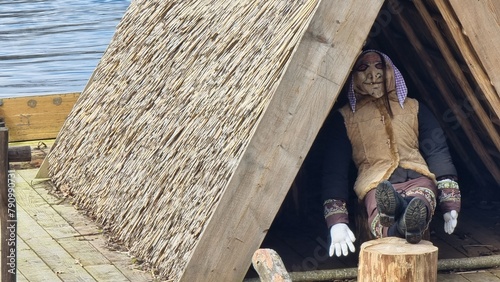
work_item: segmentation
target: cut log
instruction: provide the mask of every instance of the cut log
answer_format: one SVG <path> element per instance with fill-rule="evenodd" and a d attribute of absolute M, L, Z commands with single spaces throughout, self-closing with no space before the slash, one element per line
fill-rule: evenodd
<path fill-rule="evenodd" d="M 9 147 L 8 150 L 8 161 L 11 162 L 27 162 L 31 161 L 31 147 L 29 146 L 17 146 L 15 147 Z"/>
<path fill-rule="evenodd" d="M 270 249 L 258 249 L 254 254 L 252 258 L 252 265 L 259 275 L 261 282 L 290 282 L 292 281 L 279 255 L 274 250 Z"/>
<path fill-rule="evenodd" d="M 393 237 L 379 239 L 370 241 L 361 244 L 358 274 L 358 281 L 362 282 L 405 281 L 437 281 L 437 270 L 438 248 L 434 246 L 429 241 L 423 240 L 418 244 L 409 244 L 404 239 Z"/>

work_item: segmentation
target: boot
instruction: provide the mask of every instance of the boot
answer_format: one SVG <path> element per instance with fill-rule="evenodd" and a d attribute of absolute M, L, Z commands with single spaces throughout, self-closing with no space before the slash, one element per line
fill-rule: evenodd
<path fill-rule="evenodd" d="M 420 242 L 422 238 L 423 233 L 428 225 L 428 211 L 426 206 L 423 200 L 418 198 L 413 198 L 409 203 L 403 215 L 399 220 L 397 226 L 398 231 L 402 234 L 405 234 L 406 241 L 412 244 L 416 244 Z"/>
<path fill-rule="evenodd" d="M 389 227 L 395 223 L 399 218 L 401 214 L 405 211 L 407 204 L 405 200 L 393 187 L 391 183 L 387 181 L 383 181 L 377 186 L 375 196 L 377 204 L 377 208 L 380 216 L 380 224 L 385 227 Z"/>

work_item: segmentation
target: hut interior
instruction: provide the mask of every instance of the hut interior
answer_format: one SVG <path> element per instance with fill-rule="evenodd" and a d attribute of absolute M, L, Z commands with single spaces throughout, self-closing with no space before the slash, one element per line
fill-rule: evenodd
<path fill-rule="evenodd" d="M 439 211 L 435 215 L 430 228 L 430 241 L 440 248 L 439 258 L 450 258 L 469 257 L 499 254 L 500 248 L 499 216 L 500 206 L 500 186 L 499 119 L 500 103 L 494 82 L 480 58 L 480 51 L 470 39 L 472 35 L 460 24 L 459 9 L 470 9 L 469 5 L 459 6 L 458 1 L 386 1 L 379 14 L 363 49 L 377 49 L 387 54 L 402 72 L 408 87 L 410 96 L 426 104 L 438 119 L 444 129 L 454 163 L 457 168 L 462 196 L 462 211 L 457 229 L 452 236 L 444 234 Z M 328 236 L 322 213 L 322 204 L 319 199 L 321 173 L 322 151 L 326 145 L 321 137 L 328 128 L 324 126 L 316 139 L 261 247 L 274 249 L 281 255 L 286 267 L 292 271 L 305 271 L 349 267 L 357 267 L 356 255 L 340 258 L 329 258 L 327 254 Z M 478 11 L 479 15 L 489 12 L 499 14 L 499 6 L 482 1 L 487 10 Z M 354 194 L 350 206 L 351 223 L 357 222 L 356 200 Z M 347 102 L 345 86 L 333 108 L 332 112 Z M 497 35 L 493 40 L 499 43 L 498 25 L 494 25 Z M 356 171 L 352 164 L 350 180 L 355 177 Z M 364 238 L 357 237 L 357 250 Z M 253 274 L 250 269 L 249 276 Z"/>
<path fill-rule="evenodd" d="M 345 103 L 344 94 L 334 102 L 365 37 L 365 48 L 376 48 L 390 56 L 406 78 L 410 95 L 426 103 L 443 125 L 457 166 L 464 199 L 464 210 L 456 234 L 441 240 L 442 228 L 431 232 L 431 238 L 451 256 L 470 255 L 443 243 L 451 241 L 460 246 L 472 230 L 482 226 L 492 232 L 499 219 L 492 216 L 481 216 L 484 225 L 468 225 L 472 210 L 491 215 L 499 210 L 499 100 L 495 86 L 500 84 L 490 60 L 488 46 L 476 42 L 475 30 L 462 30 L 461 23 L 469 19 L 458 12 L 469 7 L 458 1 L 373 1 L 180 1 L 132 1 L 108 48 L 61 130 L 48 157 L 50 178 L 59 189 L 75 197 L 75 205 L 85 210 L 110 232 L 111 238 L 151 264 L 159 276 L 177 281 L 197 281 L 195 277 L 225 277 L 229 282 L 247 271 L 251 254 L 259 245 L 276 249 L 290 272 L 356 265 L 356 255 L 334 260 L 325 256 L 326 230 L 318 197 L 320 164 L 323 128 L 311 144 L 328 112 Z M 475 253 L 498 252 L 500 238 L 496 232 L 486 243 L 468 243 Z M 500 14 L 498 5 L 492 0 L 475 4 L 486 19 Z"/>

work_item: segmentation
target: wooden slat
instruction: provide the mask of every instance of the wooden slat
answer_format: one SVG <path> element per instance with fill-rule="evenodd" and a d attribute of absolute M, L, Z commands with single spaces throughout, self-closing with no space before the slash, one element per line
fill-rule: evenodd
<path fill-rule="evenodd" d="M 491 83 L 490 79 L 483 68 L 481 63 L 475 52 L 471 47 L 470 40 L 464 32 L 454 12 L 446 1 L 433 1 L 441 14 L 453 39 L 459 47 L 459 51 L 466 62 L 468 67 L 476 81 L 479 87 L 484 94 L 487 102 L 490 104 L 490 108 L 494 111 L 498 119 L 500 116 L 500 99 L 497 92 Z M 487 25 L 481 28 L 491 28 L 489 22 Z M 498 38 L 498 26 L 494 35 Z M 496 45 L 494 50 L 490 50 L 490 52 L 498 52 Z M 479 3 L 474 3 L 474 6 L 483 4 Z M 466 33 L 470 35 L 472 33 Z"/>
<path fill-rule="evenodd" d="M 9 127 L 9 141 L 19 141 L 49 139 L 56 137 L 70 111 L 79 97 L 79 93 L 69 93 L 67 94 L 61 94 L 1 99 L 0 107 L 0 116 L 5 118 L 6 127 Z"/>
<path fill-rule="evenodd" d="M 444 101 L 446 102 L 457 118 L 457 120 L 463 129 L 475 150 L 496 181 L 500 183 L 500 169 L 490 155 L 475 132 L 475 131 L 462 109 L 454 106 L 458 104 L 456 100 L 450 95 L 451 91 L 441 77 L 434 67 L 433 62 L 429 55 L 427 53 L 423 45 L 416 35 L 411 24 L 400 14 L 396 14 L 396 18 L 397 18 L 410 41 L 424 63 L 426 69 L 435 80 L 436 85 L 441 93 Z"/>
<path fill-rule="evenodd" d="M 47 240 L 52 249 L 63 251 L 72 257 L 69 263 L 82 267 L 97 281 L 148 281 L 152 278 L 146 273 L 135 268 L 139 267 L 132 264 L 131 258 L 121 253 L 105 248 L 107 243 L 100 229 L 82 214 L 69 204 L 50 194 L 50 181 L 44 180 L 34 180 L 37 169 L 17 171 L 17 188 L 18 202 L 28 210 L 28 214 L 36 218 L 36 223 L 27 218 L 23 220 L 39 225 L 38 229 L 43 228 L 41 244 Z M 27 261 L 32 263 L 43 262 L 42 258 L 37 259 L 38 245 L 34 248 L 24 245 L 22 252 L 29 252 L 30 257 Z M 29 281 L 57 281 L 52 279 L 36 279 L 30 275 L 49 275 L 41 270 L 31 274 L 27 276 Z M 19 237 L 30 238 L 34 233 L 29 230 L 23 229 L 19 233 Z M 66 281 L 72 281 L 77 278 L 70 273 L 65 276 Z M 29 264 L 22 264 L 19 269 L 25 272 L 29 269 Z M 53 263 L 48 263 L 48 267 L 52 267 L 51 273 L 55 276 Z M 50 220 L 55 223 L 46 222 Z"/>
<path fill-rule="evenodd" d="M 466 279 L 460 275 L 458 274 L 438 274 L 438 281 L 441 282 L 470 282 L 470 280 Z"/>
<path fill-rule="evenodd" d="M 19 279 L 21 275 L 26 279 L 25 281 L 61 281 L 57 275 L 53 271 L 32 249 L 28 247 L 22 238 L 18 238 L 18 258 L 20 258 L 18 262 L 18 272 L 22 275 L 17 274 L 18 281 L 23 281 Z"/>
<path fill-rule="evenodd" d="M 490 282 L 499 282 L 500 278 L 496 276 L 490 272 L 486 270 L 481 270 L 477 271 L 472 271 L 469 273 L 465 273 L 460 275 L 469 281 L 473 281 Z"/>
<path fill-rule="evenodd" d="M 95 281 L 89 273 L 81 266 L 75 263 L 75 259 L 51 237 L 24 209 L 20 207 L 18 208 L 19 220 L 19 237 L 23 239 L 26 244 L 44 261 L 61 280 L 68 280 Z"/>
<path fill-rule="evenodd" d="M 216 209 L 199 240 L 184 271 L 181 281 L 241 281 L 250 265 L 253 252 L 258 249 L 288 190 L 320 128 L 336 99 L 383 3 L 382 0 L 345 1 L 341 0 L 321 1 L 313 19 L 292 57 L 287 69 L 228 185 L 225 190 Z"/>
<path fill-rule="evenodd" d="M 442 54 L 456 80 L 474 109 L 475 112 L 498 151 L 500 151 L 500 138 L 498 132 L 487 113 L 485 111 L 480 103 L 476 94 L 468 82 L 461 68 L 453 56 L 450 49 L 444 39 L 430 14 L 421 0 L 415 0 L 413 2 L 419 12 Z M 500 112 L 500 103 L 498 109 Z"/>
<path fill-rule="evenodd" d="M 489 0 L 475 1 L 472 3 L 464 3 L 464 1 L 450 0 L 449 2 L 460 22 L 463 34 L 467 37 L 474 49 L 480 61 L 496 90 L 496 97 L 488 97 L 493 101 L 492 105 L 498 109 L 499 101 L 498 94 L 500 90 L 500 74 L 497 69 L 500 63 L 500 36 L 500 2 L 496 0 Z"/>
<path fill-rule="evenodd" d="M 17 199 L 20 205 L 22 205 L 25 211 L 36 216 L 37 223 L 42 227 L 55 239 L 72 237 L 80 234 L 75 229 L 68 225 L 66 221 L 60 217 L 60 215 L 55 212 L 46 201 L 39 196 L 26 182 L 19 182 L 21 183 L 16 183 Z"/>

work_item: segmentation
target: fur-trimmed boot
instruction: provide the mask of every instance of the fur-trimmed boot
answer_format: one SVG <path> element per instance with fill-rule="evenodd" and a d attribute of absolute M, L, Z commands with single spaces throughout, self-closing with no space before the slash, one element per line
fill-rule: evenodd
<path fill-rule="evenodd" d="M 385 227 L 389 227 L 393 225 L 398 220 L 405 210 L 407 206 L 407 201 L 397 192 L 389 181 L 383 181 L 377 186 L 375 196 L 377 205 L 377 209 L 379 213 L 380 217 L 380 224 Z"/>

